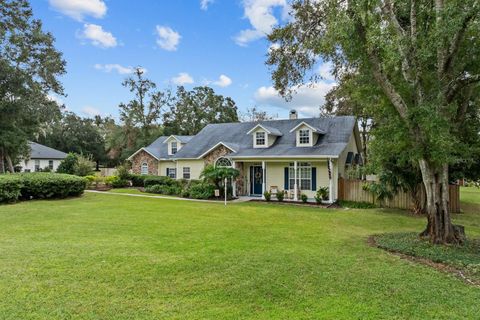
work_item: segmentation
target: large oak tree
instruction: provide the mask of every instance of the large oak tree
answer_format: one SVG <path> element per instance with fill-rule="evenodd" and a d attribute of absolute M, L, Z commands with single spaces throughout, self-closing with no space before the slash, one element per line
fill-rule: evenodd
<path fill-rule="evenodd" d="M 318 76 L 312 71 L 319 59 L 333 61 L 336 76 L 353 72 L 360 73 L 379 89 L 390 103 L 373 111 L 371 115 L 375 119 L 377 113 L 399 122 L 393 130 L 400 132 L 391 136 L 406 136 L 412 152 L 412 159 L 418 163 L 427 195 L 427 226 L 422 235 L 430 238 L 433 243 L 458 243 L 464 240 L 464 227 L 453 225 L 448 208 L 449 196 L 448 166 L 459 161 L 457 150 L 469 141 L 462 134 L 462 127 L 469 112 L 477 113 L 477 104 L 473 103 L 478 96 L 478 84 L 480 80 L 480 4 L 478 0 L 399 0 L 295 0 L 292 5 L 292 21 L 286 25 L 275 29 L 268 39 L 277 44 L 269 53 L 268 64 L 274 67 L 273 78 L 275 86 L 282 94 L 288 96 L 292 87 L 305 82 L 318 80 Z"/>

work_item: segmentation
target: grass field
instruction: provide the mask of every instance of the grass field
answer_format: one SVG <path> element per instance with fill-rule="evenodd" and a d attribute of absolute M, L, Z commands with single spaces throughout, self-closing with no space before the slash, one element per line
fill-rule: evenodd
<path fill-rule="evenodd" d="M 416 264 L 366 244 L 369 235 L 388 232 L 421 230 L 425 223 L 424 218 L 410 216 L 400 211 L 377 209 L 360 210 L 324 209 L 271 204 L 245 203 L 228 205 L 101 194 L 86 194 L 81 198 L 56 201 L 34 201 L 0 207 L 0 319 L 296 319 L 377 319 L 382 318 L 405 319 L 474 319 L 479 317 L 480 289 L 466 284 L 457 278 L 423 265 Z M 456 222 L 464 224 L 469 237 L 480 237 L 480 191 L 466 189 L 461 192 L 468 212 L 454 217 Z"/>

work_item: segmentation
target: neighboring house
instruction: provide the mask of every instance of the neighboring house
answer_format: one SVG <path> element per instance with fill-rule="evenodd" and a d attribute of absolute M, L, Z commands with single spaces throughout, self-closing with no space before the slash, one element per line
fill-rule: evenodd
<path fill-rule="evenodd" d="M 28 142 L 31 150 L 30 155 L 28 159 L 21 160 L 20 165 L 22 172 L 33 172 L 40 171 L 48 167 L 52 171 L 56 171 L 60 163 L 67 155 L 66 153 L 60 151 L 34 142 Z"/>
<path fill-rule="evenodd" d="M 235 195 L 262 196 L 264 191 L 272 191 L 287 190 L 291 199 L 298 200 L 302 192 L 312 199 L 320 187 L 324 186 L 330 189 L 330 201 L 336 201 L 338 193 L 338 178 L 344 176 L 347 168 L 352 165 L 361 163 L 361 142 L 355 118 L 350 116 L 301 119 L 297 119 L 296 112 L 292 111 L 288 120 L 276 120 L 256 122 L 213 124 L 208 125 L 195 136 L 180 136 L 160 137 L 148 147 L 142 148 L 129 157 L 133 164 L 132 168 L 135 173 L 168 176 L 177 179 L 198 179 L 205 166 L 209 164 L 226 167 L 234 167 L 240 171 L 240 176 L 233 182 Z"/>

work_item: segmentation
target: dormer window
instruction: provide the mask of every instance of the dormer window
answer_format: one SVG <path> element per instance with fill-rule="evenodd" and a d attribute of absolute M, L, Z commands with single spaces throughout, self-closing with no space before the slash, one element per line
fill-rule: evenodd
<path fill-rule="evenodd" d="M 177 143 L 176 141 L 172 141 L 171 144 L 171 153 L 172 155 L 176 154 L 178 150 Z"/>
<path fill-rule="evenodd" d="M 300 129 L 299 132 L 299 144 L 306 145 L 310 144 L 310 130 L 308 129 Z"/>
<path fill-rule="evenodd" d="M 252 135 L 253 141 L 253 148 L 268 148 L 272 146 L 276 141 L 276 139 L 282 136 L 282 133 L 276 128 L 271 127 L 261 124 L 257 124 L 251 129 L 247 133 L 248 135 Z"/>
<path fill-rule="evenodd" d="M 255 136 L 256 140 L 256 145 L 259 146 L 265 146 L 266 142 L 265 132 L 256 132 Z"/>

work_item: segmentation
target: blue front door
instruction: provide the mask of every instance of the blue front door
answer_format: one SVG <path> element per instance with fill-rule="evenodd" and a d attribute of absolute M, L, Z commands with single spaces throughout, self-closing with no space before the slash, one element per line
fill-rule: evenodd
<path fill-rule="evenodd" d="M 262 188 L 263 178 L 262 167 L 260 166 L 253 166 L 251 167 L 250 168 L 250 172 L 251 190 L 251 194 L 254 195 L 262 195 Z"/>

